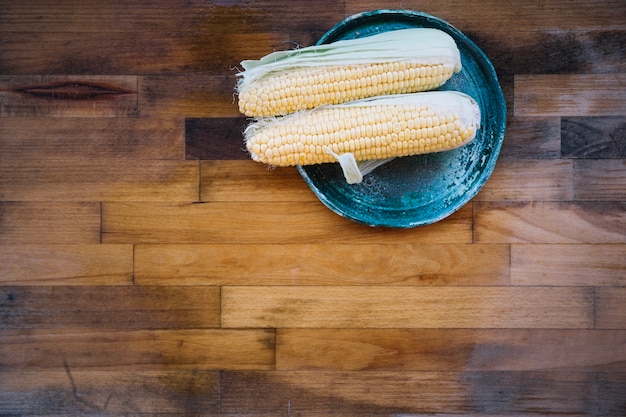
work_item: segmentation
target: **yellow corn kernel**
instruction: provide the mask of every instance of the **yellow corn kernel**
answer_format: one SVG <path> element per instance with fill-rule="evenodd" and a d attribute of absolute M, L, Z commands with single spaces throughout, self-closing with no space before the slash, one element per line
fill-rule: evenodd
<path fill-rule="evenodd" d="M 468 143 L 474 138 L 480 124 L 480 111 L 475 101 L 465 94 L 451 91 L 441 91 L 387 96 L 298 112 L 284 117 L 261 119 L 249 125 L 244 133 L 246 146 L 253 160 L 275 166 L 286 166 L 300 164 L 303 160 L 310 164 L 336 162 L 336 157 L 327 151 L 338 153 L 354 153 L 358 161 L 406 156 L 429 152 L 450 150 Z M 269 150 L 263 153 L 256 152 L 262 144 L 267 144 Z M 298 144 L 310 142 L 316 146 L 304 148 Z M 357 127 L 352 124 L 359 120 L 364 124 Z M 312 126 L 316 127 L 313 133 L 305 134 Z M 281 158 L 286 153 L 294 153 L 289 158 Z M 442 134 L 441 126 L 446 126 L 446 135 Z M 420 114 L 430 114 L 426 117 L 420 117 Z"/>

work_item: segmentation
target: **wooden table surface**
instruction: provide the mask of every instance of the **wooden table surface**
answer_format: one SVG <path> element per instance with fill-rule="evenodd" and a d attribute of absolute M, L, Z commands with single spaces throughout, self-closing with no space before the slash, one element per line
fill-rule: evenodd
<path fill-rule="evenodd" d="M 260 0 L 24 0 L 0 2 L 0 415 L 319 416 L 453 416 L 626 415 L 626 1 L 486 1 Z M 508 128 L 496 170 L 481 192 L 461 210 L 437 224 L 408 230 L 372 228 L 345 220 L 321 205 L 294 168 L 268 170 L 242 152 L 242 130 L 247 120 L 239 116 L 234 95 L 235 73 L 241 59 L 256 59 L 272 51 L 309 45 L 348 15 L 381 8 L 421 10 L 444 19 L 472 38 L 494 62 L 508 105 Z"/>

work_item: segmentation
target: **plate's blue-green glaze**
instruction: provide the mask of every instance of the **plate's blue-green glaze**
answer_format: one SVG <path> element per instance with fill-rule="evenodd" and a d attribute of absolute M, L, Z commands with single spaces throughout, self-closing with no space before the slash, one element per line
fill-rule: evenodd
<path fill-rule="evenodd" d="M 428 27 L 443 30 L 454 38 L 460 50 L 463 69 L 452 77 L 441 89 L 462 91 L 478 101 L 482 115 L 481 126 L 474 141 L 464 147 L 451 151 L 400 158 L 382 166 L 365 176 L 361 184 L 351 185 L 346 183 L 339 164 L 323 164 L 298 167 L 300 174 L 323 204 L 338 214 L 356 222 L 372 226 L 408 228 L 434 223 L 454 213 L 475 196 L 493 172 L 503 140 L 506 122 L 506 104 L 493 66 L 484 53 L 469 39 L 458 30 L 439 18 L 423 13 L 404 10 L 379 10 L 351 16 L 334 27 L 319 40 L 318 45 L 339 40 L 363 37 L 386 31 L 416 27 Z"/>

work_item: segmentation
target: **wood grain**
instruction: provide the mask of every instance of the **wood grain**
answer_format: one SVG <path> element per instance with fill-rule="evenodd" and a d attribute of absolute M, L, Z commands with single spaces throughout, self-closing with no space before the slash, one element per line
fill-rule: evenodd
<path fill-rule="evenodd" d="M 63 160 L 46 161 L 34 160 L 9 160 L 0 164 L 0 194 L 4 199 L 12 201 L 112 201 L 137 200 L 148 201 L 152 200 L 197 201 L 199 197 L 198 193 L 199 181 L 199 167 L 196 161 L 126 161 L 108 160 L 74 161 L 70 164 Z"/>
<path fill-rule="evenodd" d="M 626 303 L 626 285 L 619 287 L 602 287 L 596 288 L 596 328 L 603 329 L 626 329 L 626 309 L 623 308 Z"/>
<path fill-rule="evenodd" d="M 73 370 L 70 361 L 64 369 L 60 370 L 18 371 L 3 371 L 0 375 L 0 409 L 9 414 L 51 415 L 67 413 L 81 415 L 99 415 L 113 413 L 126 413 L 129 409 L 134 413 L 142 413 L 179 412 L 183 410 L 190 413 L 219 411 L 220 385 L 219 371 L 170 371 L 166 370 L 150 371 L 107 371 Z"/>
<path fill-rule="evenodd" d="M 119 118 L 73 118 L 69 117 L 59 118 L 26 117 L 14 118 L 7 118 L 0 118 L 0 160 L 58 160 L 75 161 L 112 160 L 179 159 L 183 158 L 183 150 L 185 138 L 184 123 L 182 119 L 170 119 L 166 118 L 152 119 L 118 117 Z"/>
<path fill-rule="evenodd" d="M 573 169 L 574 193 L 574 198 L 579 201 L 626 201 L 626 159 L 612 159 L 592 160 L 582 159 L 574 161 Z"/>
<path fill-rule="evenodd" d="M 288 247 L 278 244 L 239 245 L 211 244 L 179 245 L 157 244 L 139 244 L 135 250 L 135 280 L 136 284 L 159 285 L 292 285 L 486 285 L 508 284 L 509 249 L 507 245 L 434 244 L 360 244 L 356 247 L 349 244 L 293 244 Z"/>
<path fill-rule="evenodd" d="M 550 414 L 584 414 L 598 406 L 594 373 L 574 372 L 478 372 L 459 373 L 435 372 L 344 372 L 304 371 L 280 372 L 224 372 L 222 376 L 222 409 L 229 412 L 250 413 L 362 413 L 366 412 L 390 415 L 394 413 L 442 413 L 451 412 L 459 414 L 496 413 L 506 410 L 513 415 L 525 415 L 529 413 Z M 493 390 L 493 386 L 504 387 L 511 395 L 505 395 Z M 610 396 L 611 405 L 616 405 L 616 396 Z"/>
<path fill-rule="evenodd" d="M 567 74 L 515 75 L 515 116 L 622 116 L 626 114 L 626 73 L 619 73 L 615 74 Z"/>
<path fill-rule="evenodd" d="M 0 331 L 3 341 L 0 347 L 0 365 L 3 370 L 31 370 L 62 369 L 69 365 L 75 370 L 123 370 L 144 371 L 183 370 L 202 371 L 220 369 L 243 370 L 260 370 L 274 368 L 274 330 L 238 330 L 206 329 L 178 330 L 148 330 L 100 332 Z"/>
<path fill-rule="evenodd" d="M 626 371 L 626 333 L 603 330 L 577 330 L 501 329 L 421 329 L 278 329 L 276 337 L 276 369 L 283 371 L 301 370 L 334 371 L 426 371 L 430 372 L 505 371 L 565 371 L 569 370 L 606 371 Z"/>
<path fill-rule="evenodd" d="M 561 149 L 563 157 L 572 158 L 626 158 L 626 117 L 620 116 L 614 117 L 566 117 L 562 119 L 561 126 Z"/>
<path fill-rule="evenodd" d="M 545 159 L 541 160 L 502 160 L 498 162 L 492 175 L 476 197 L 476 201 L 568 201 L 573 199 L 573 165 L 571 161 Z"/>
<path fill-rule="evenodd" d="M 571 202 L 524 202 L 520 203 L 484 202 L 476 202 L 475 207 L 475 227 L 474 234 L 476 242 L 483 243 L 626 243 L 626 207 L 623 202 L 595 202 L 591 203 Z"/>
<path fill-rule="evenodd" d="M 73 329 L 77 330 L 100 329 L 162 329 L 185 328 L 211 328 L 220 326 L 220 288 L 210 286 L 195 288 L 180 286 L 164 287 L 132 286 L 1 286 L 0 291 L 0 329 Z"/>
<path fill-rule="evenodd" d="M 95 244 L 85 245 L 68 244 L 64 245 L 0 245 L 0 284 L 5 285 L 113 285 L 131 284 L 133 279 L 133 247 L 129 245 L 105 245 Z"/>
<path fill-rule="evenodd" d="M 69 116 L 80 117 L 104 117 L 137 116 L 137 76 L 64 76 L 48 75 L 14 76 L 0 75 L 0 117 L 65 117 Z"/>
<path fill-rule="evenodd" d="M 355 287 L 319 286 L 305 287 L 283 286 L 266 287 L 258 286 L 224 286 L 222 290 L 222 326 L 229 328 L 237 327 L 370 328 L 525 328 L 590 328 L 593 324 L 593 295 L 589 288 L 480 287 Z"/>
<path fill-rule="evenodd" d="M 511 249 L 511 284 L 516 285 L 544 285 L 567 286 L 626 286 L 626 246 L 622 244 L 572 244 L 568 245 L 558 244 L 512 244 Z"/>
<path fill-rule="evenodd" d="M 225 160 L 243 160 L 250 161 L 249 155 L 245 149 L 243 137 L 243 132 L 248 122 L 247 119 L 240 117 L 225 117 L 223 118 L 187 118 L 185 122 L 185 150 L 187 159 L 214 160 L 220 161 Z"/>
<path fill-rule="evenodd" d="M 559 158 L 561 155 L 561 124 L 559 117 L 523 117 L 507 116 L 507 126 L 500 154 L 500 160 L 509 159 L 516 160 L 520 159 Z"/>
<path fill-rule="evenodd" d="M 186 243 L 238 243 L 247 244 L 270 243 L 296 244 L 309 243 L 344 243 L 358 240 L 363 243 L 374 243 L 390 239 L 395 242 L 462 243 L 471 243 L 471 206 L 467 206 L 443 221 L 423 228 L 415 229 L 405 229 L 371 228 L 356 224 L 333 213 L 318 202 L 248 202 L 244 205 L 233 202 L 188 203 L 148 202 L 133 203 L 109 202 L 103 203 L 102 226 L 104 243 L 165 243 L 171 241 Z"/>
<path fill-rule="evenodd" d="M 94 244 L 100 242 L 100 204 L 95 202 L 42 202 L 36 201 L 28 202 L 0 201 L 0 244 L 4 245 L 19 244 Z"/>

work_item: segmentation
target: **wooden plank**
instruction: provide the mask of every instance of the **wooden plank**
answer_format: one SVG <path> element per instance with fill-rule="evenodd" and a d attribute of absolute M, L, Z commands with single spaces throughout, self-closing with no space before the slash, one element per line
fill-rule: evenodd
<path fill-rule="evenodd" d="M 545 30 L 552 29 L 556 30 L 579 29 L 623 29 L 624 18 L 626 14 L 626 6 L 618 0 L 611 0 L 601 3 L 606 7 L 595 7 L 589 3 L 582 0 L 566 1 L 567 0 L 551 1 L 549 5 L 538 1 L 523 2 L 512 4 L 496 0 L 481 1 L 479 5 L 472 2 L 462 2 L 450 3 L 433 0 L 420 1 L 412 0 L 351 0 L 346 3 L 346 16 L 359 12 L 379 9 L 396 8 L 422 11 L 443 18 L 463 31 L 492 30 L 507 32 Z M 459 8 L 463 9 L 464 13 L 459 13 Z"/>
<path fill-rule="evenodd" d="M 239 117 L 231 117 L 229 118 L 190 118 L 186 119 L 185 128 L 186 150 L 186 159 L 217 160 L 248 160 L 251 158 L 245 149 L 243 136 L 243 132 L 248 122 L 247 119 Z"/>
<path fill-rule="evenodd" d="M 485 184 L 476 197 L 476 201 L 567 201 L 572 199 L 573 195 L 572 162 L 558 159 L 530 160 L 504 160 L 499 161 L 489 180 Z"/>
<path fill-rule="evenodd" d="M 201 161 L 200 200 L 208 202 L 217 201 L 291 201 L 316 202 L 317 198 L 306 184 L 295 167 L 282 167 L 274 169 L 268 169 L 265 165 L 252 161 L 248 156 L 246 161 Z"/>
<path fill-rule="evenodd" d="M 590 328 L 593 324 L 593 295 L 591 288 L 477 287 L 433 287 L 335 286 L 312 286 L 308 287 L 280 286 L 224 286 L 222 290 L 222 327 L 228 327 L 370 328 Z"/>
<path fill-rule="evenodd" d="M 39 331 L 0 331 L 3 342 L 0 346 L 0 365 L 3 370 L 34 370 L 61 369 L 69 365 L 74 370 L 158 371 L 173 370 L 203 371 L 210 370 L 257 370 L 272 369 L 274 365 L 274 330 L 239 330 L 201 329 L 183 330 L 174 330 L 151 330 L 95 332 Z"/>
<path fill-rule="evenodd" d="M 471 203 L 444 220 L 428 226 L 412 229 L 373 228 L 355 223 L 337 215 L 318 202 L 222 202 L 196 203 L 103 202 L 102 226 L 104 243 L 211 243 L 229 244 L 286 243 L 291 244 L 314 243 L 346 243 L 350 242 L 371 243 L 390 241 L 398 243 L 472 243 L 471 224 L 472 209 Z"/>
<path fill-rule="evenodd" d="M 30 159 L 45 160 L 81 160 L 122 159 L 126 160 L 149 159 L 182 159 L 184 155 L 184 144 L 185 136 L 183 119 L 148 118 L 35 118 L 0 118 L 0 160 L 17 159 L 26 160 Z"/>
<path fill-rule="evenodd" d="M 222 374 L 222 410 L 226 412 L 253 413 L 297 414 L 318 413 L 328 415 L 351 413 L 367 413 L 391 416 L 401 413 L 448 413 L 473 415 L 477 413 L 496 414 L 505 411 L 511 415 L 524 415 L 537 413 L 543 415 L 563 413 L 584 414 L 598 406 L 596 394 L 596 379 L 594 373 L 576 372 L 427 372 L 327 372 L 323 371 L 277 372 L 247 372 L 227 371 Z"/>
<path fill-rule="evenodd" d="M 18 202 L 0 201 L 0 244 L 4 245 L 23 244 L 91 244 L 100 242 L 100 204 L 88 202 Z"/>
<path fill-rule="evenodd" d="M 568 245 L 560 244 L 512 244 L 511 249 L 511 284 L 516 285 L 545 285 L 568 286 L 615 286 L 626 285 L 626 244 L 572 244 Z"/>
<path fill-rule="evenodd" d="M 22 415 L 98 415 L 114 413 L 153 413 L 186 411 L 190 413 L 205 413 L 219 410 L 220 384 L 219 371 L 170 371 L 166 370 L 150 371 L 105 371 L 73 370 L 69 362 L 65 370 L 15 371 L 0 371 L 0 408 L 4 413 Z"/>
<path fill-rule="evenodd" d="M 561 154 L 560 125 L 559 118 L 555 117 L 514 117 L 507 117 L 507 126 L 503 143 L 500 155 L 500 160 L 505 159 L 510 159 L 514 160 L 523 159 L 542 159 L 540 158 L 552 159 L 559 158 Z"/>
<path fill-rule="evenodd" d="M 598 401 L 599 405 L 597 411 L 598 415 L 616 416 L 623 415 L 626 408 L 626 373 L 620 372 L 603 372 L 598 375 Z"/>
<path fill-rule="evenodd" d="M 509 245 L 435 244 L 360 244 L 356 246 L 348 244 L 233 245 L 215 244 L 184 245 L 176 244 L 141 244 L 136 246 L 134 261 L 135 282 L 139 284 L 158 285 L 366 285 L 508 285 L 509 265 Z"/>
<path fill-rule="evenodd" d="M 276 369 L 284 371 L 303 370 L 330 371 L 501 371 L 626 371 L 626 331 L 598 330 L 476 329 L 278 329 L 276 337 Z"/>
<path fill-rule="evenodd" d="M 626 117 L 616 116 L 618 117 L 567 117 L 562 119 L 561 126 L 561 150 L 563 157 L 572 158 L 626 158 Z"/>
<path fill-rule="evenodd" d="M 475 202 L 475 221 L 474 234 L 476 242 L 481 243 L 626 243 L 626 205 L 621 202 L 523 202 Z"/>
<path fill-rule="evenodd" d="M 199 167 L 196 161 L 146 160 L 128 161 L 108 160 L 74 161 L 70 162 L 62 160 L 47 161 L 35 160 L 9 160 L 0 165 L 0 193 L 5 199 L 13 201 L 44 201 L 48 200 L 79 201 L 117 201 L 121 200 L 144 201 L 157 200 L 198 201 Z"/>
<path fill-rule="evenodd" d="M 574 191 L 574 199 L 581 201 L 626 201 L 626 159 L 612 159 L 590 160 L 582 159 L 574 161 L 573 169 Z"/>
<path fill-rule="evenodd" d="M 131 76 L 43 75 L 0 75 L 0 103 L 2 104 L 0 117 L 104 117 L 137 116 L 137 76 Z"/>
<path fill-rule="evenodd" d="M 234 90 L 236 83 L 234 73 L 223 75 L 200 75 L 140 76 L 139 81 L 139 111 L 141 116 L 172 117 L 202 118 L 207 117 L 238 117 L 239 113 L 236 101 L 234 97 Z"/>
<path fill-rule="evenodd" d="M 171 286 L 167 287 L 131 286 L 43 286 L 33 287 L 17 286 L 13 287 L 3 286 L 0 289 L 0 299 L 4 300 L 0 307 L 0 329 L 119 329 L 123 330 L 138 329 L 173 329 L 218 327 L 220 323 L 220 292 L 218 287 L 191 287 Z"/>
<path fill-rule="evenodd" d="M 626 329 L 626 310 L 624 307 L 626 304 L 626 287 L 598 287 L 595 292 L 596 328 L 601 329 Z"/>
<path fill-rule="evenodd" d="M 567 74 L 515 75 L 515 86 L 514 99 L 515 105 L 514 116 L 625 116 L 626 110 L 626 73 L 615 73 L 613 74 Z"/>
<path fill-rule="evenodd" d="M 133 277 L 133 247 L 129 245 L 105 245 L 96 244 L 92 245 L 0 245 L 0 285 L 118 285 L 131 284 Z"/>

